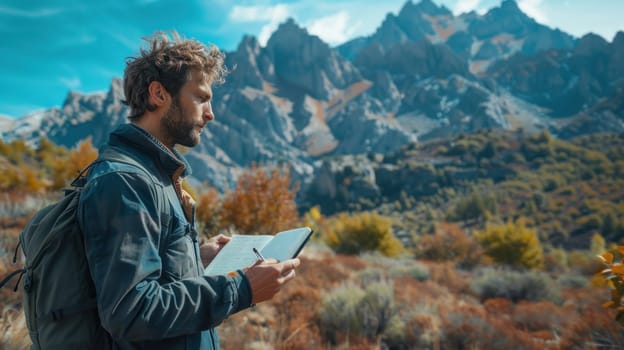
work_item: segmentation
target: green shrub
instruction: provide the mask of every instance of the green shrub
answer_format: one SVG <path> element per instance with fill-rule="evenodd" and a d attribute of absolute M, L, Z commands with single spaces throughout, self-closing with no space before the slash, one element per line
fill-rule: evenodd
<path fill-rule="evenodd" d="M 360 257 L 371 265 L 378 266 L 373 268 L 369 268 L 359 271 L 357 275 L 363 285 L 370 283 L 382 281 L 387 278 L 401 278 L 405 277 L 412 278 L 421 282 L 429 279 L 430 275 L 430 271 L 428 267 L 422 263 L 412 259 L 402 258 L 403 259 L 391 258 L 373 254 L 365 254 Z"/>
<path fill-rule="evenodd" d="M 558 286 L 546 273 L 530 271 L 516 271 L 505 268 L 485 268 L 477 272 L 477 276 L 470 282 L 470 289 L 474 293 L 482 300 L 493 298 L 506 298 L 516 302 L 521 300 L 536 301 L 550 301 L 554 303 L 560 303 L 561 299 Z"/>
<path fill-rule="evenodd" d="M 323 299 L 319 314 L 320 328 L 327 340 L 336 344 L 339 336 L 352 334 L 365 337 L 370 340 L 377 340 L 385 335 L 395 339 L 403 332 L 401 322 L 398 318 L 398 313 L 394 301 L 394 289 L 391 281 L 384 280 L 367 284 L 363 287 L 352 284 L 343 285 L 326 295 Z"/>
<path fill-rule="evenodd" d="M 337 337 L 340 332 L 347 334 L 358 332 L 362 329 L 362 322 L 359 316 L 359 305 L 366 292 L 358 286 L 352 285 L 344 285 L 334 290 L 323 298 L 321 307 L 319 313 L 320 328 L 322 333 L 326 339 L 335 344 L 337 341 Z"/>
<path fill-rule="evenodd" d="M 586 288 L 589 284 L 589 280 L 584 276 L 578 274 L 572 273 L 568 273 L 559 276 L 558 281 L 559 284 L 564 287 L 581 288 Z"/>
<path fill-rule="evenodd" d="M 428 280 L 430 276 L 430 270 L 426 265 L 416 262 L 402 266 L 398 266 L 390 268 L 388 272 L 389 276 L 393 278 L 402 277 L 409 277 L 417 280 L 422 282 Z"/>
<path fill-rule="evenodd" d="M 356 274 L 357 279 L 361 282 L 362 285 L 366 285 L 379 282 L 386 278 L 386 273 L 384 269 L 380 268 L 365 268 L 365 269 L 358 271 Z"/>
<path fill-rule="evenodd" d="M 450 221 L 465 221 L 479 219 L 485 219 L 490 215 L 496 215 L 499 211 L 496 197 L 493 195 L 482 193 L 475 191 L 469 195 L 461 198 L 455 203 L 446 218 Z"/>

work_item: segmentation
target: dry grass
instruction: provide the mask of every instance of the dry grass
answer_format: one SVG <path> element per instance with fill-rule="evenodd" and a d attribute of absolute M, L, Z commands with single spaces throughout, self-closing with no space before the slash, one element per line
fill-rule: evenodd
<path fill-rule="evenodd" d="M 414 274 L 395 274 L 402 267 L 407 271 L 415 265 L 415 261 L 336 255 L 312 243 L 304 252 L 297 278 L 290 283 L 271 301 L 232 316 L 218 328 L 223 349 L 261 350 L 266 349 L 377 349 L 387 346 L 391 349 L 585 349 L 624 348 L 624 329 L 614 321 L 612 312 L 600 307 L 609 292 L 603 288 L 561 288 L 562 304 L 557 304 L 547 301 L 532 302 L 524 300 L 516 302 L 502 298 L 481 300 L 470 292 L 469 283 L 474 277 L 472 270 L 458 270 L 452 262 L 417 262 L 429 272 L 428 278 L 420 279 Z M 392 312 L 400 321 L 390 334 L 386 332 L 375 339 L 343 330 L 334 330 L 335 339 L 326 339 L 319 318 L 323 298 L 341 286 L 350 283 L 361 286 L 376 276 L 392 282 L 394 308 Z M 21 292 L 14 293 L 11 288 L 3 288 L 0 292 L 0 349 L 28 349 L 29 340 L 21 305 Z M 7 227 L 0 234 L 0 249 L 4 250 L 0 258 L 0 278 L 19 266 L 10 264 L 19 229 Z"/>

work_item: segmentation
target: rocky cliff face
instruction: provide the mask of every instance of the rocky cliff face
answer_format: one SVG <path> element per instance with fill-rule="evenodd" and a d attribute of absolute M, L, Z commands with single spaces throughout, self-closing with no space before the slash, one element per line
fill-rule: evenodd
<path fill-rule="evenodd" d="M 372 155 L 393 152 L 411 143 L 473 132 L 483 129 L 521 129 L 530 132 L 548 129 L 561 137 L 608 131 L 623 132 L 624 98 L 624 33 L 619 33 L 611 43 L 591 33 L 579 39 L 539 24 L 522 12 L 514 1 L 507 0 L 484 15 L 471 13 L 455 16 L 447 9 L 428 0 L 415 3 L 409 0 L 397 15 L 388 14 L 375 33 L 332 48 L 290 19 L 280 25 L 264 47 L 252 36 L 243 37 L 237 49 L 226 54 L 226 65 L 233 69 L 223 85 L 214 87 L 216 120 L 209 125 L 200 145 L 187 153 L 197 182 L 207 182 L 222 189 L 231 186 L 240 171 L 253 162 L 289 165 L 304 187 L 312 181 L 319 193 L 334 194 L 329 175 L 342 171 L 329 161 L 329 157 L 344 156 L 358 163 Z M 32 142 L 43 136 L 70 147 L 89 135 L 96 146 L 106 141 L 108 133 L 117 125 L 126 121 L 127 107 L 122 104 L 123 92 L 120 80 L 113 80 L 107 94 L 69 93 L 62 107 L 34 113 L 17 120 L 0 122 L 2 139 L 24 138 Z M 365 180 L 357 190 L 368 194 Z"/>
<path fill-rule="evenodd" d="M 575 45 L 575 38 L 557 29 L 552 29 L 538 23 L 521 11 L 514 0 L 504 0 L 499 7 L 493 8 L 481 17 L 473 12 L 456 16 L 443 6 L 439 7 L 429 0 L 424 0 L 416 4 L 409 0 L 402 8 L 398 15 L 389 14 L 376 32 L 367 38 L 359 38 L 341 45 L 337 48 L 346 58 L 357 58 L 359 53 L 371 46 L 378 45 L 384 52 L 410 41 L 417 42 L 424 40 L 432 43 L 445 44 L 468 65 L 470 72 L 474 74 L 483 74 L 490 65 L 499 60 L 508 58 L 517 53 L 532 54 L 549 49 L 572 49 Z"/>
<path fill-rule="evenodd" d="M 610 43 L 598 36 L 590 33 L 579 40 L 577 45 L 574 49 L 560 50 L 550 49 L 531 56 L 523 55 L 518 55 L 508 60 L 498 62 L 489 69 L 488 74 L 502 87 L 532 103 L 550 110 L 550 115 L 554 117 L 569 117 L 581 113 L 591 113 L 592 106 L 615 95 L 618 89 L 622 86 L 621 82 L 624 77 L 624 64 L 621 58 L 624 51 L 624 32 L 619 32 L 616 38 L 621 38 Z"/>

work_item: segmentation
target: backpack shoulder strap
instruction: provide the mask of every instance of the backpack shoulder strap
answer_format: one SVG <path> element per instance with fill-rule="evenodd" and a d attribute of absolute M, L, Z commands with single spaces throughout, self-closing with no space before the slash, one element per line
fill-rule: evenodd
<path fill-rule="evenodd" d="M 97 159 L 82 170 L 76 179 L 72 182 L 72 186 L 82 188 L 87 182 L 87 173 L 90 168 L 97 164 L 107 161 L 124 164 L 130 167 L 134 170 L 138 170 L 149 178 L 152 182 L 160 187 L 162 187 L 155 174 L 153 174 L 140 162 L 136 158 L 120 149 L 112 147 L 105 147 L 100 153 Z M 161 190 L 157 192 L 157 207 L 163 210 L 162 224 L 169 228 L 170 228 L 169 221 L 173 215 L 172 210 L 168 204 L 168 200 L 165 191 Z"/>

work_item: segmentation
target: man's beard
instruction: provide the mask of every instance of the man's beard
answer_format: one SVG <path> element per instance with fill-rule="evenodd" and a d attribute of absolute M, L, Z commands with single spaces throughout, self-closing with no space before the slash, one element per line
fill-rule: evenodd
<path fill-rule="evenodd" d="M 184 112 L 180 105 L 178 97 L 174 98 L 170 107 L 161 121 L 161 125 L 166 132 L 168 139 L 173 141 L 172 145 L 179 144 L 188 147 L 193 147 L 200 143 L 200 134 L 195 132 L 196 124 L 191 120 L 186 120 Z"/>

